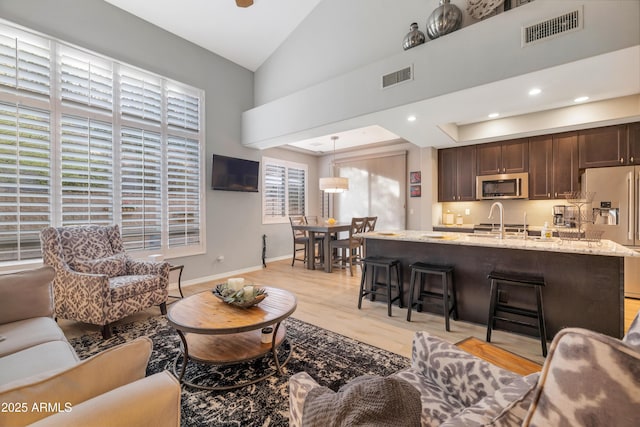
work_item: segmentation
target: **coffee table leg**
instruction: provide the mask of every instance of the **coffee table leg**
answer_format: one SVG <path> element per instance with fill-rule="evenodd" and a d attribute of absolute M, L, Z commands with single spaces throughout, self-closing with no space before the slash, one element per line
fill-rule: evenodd
<path fill-rule="evenodd" d="M 177 331 L 183 344 L 183 362 L 179 376 L 176 371 L 178 358 L 181 357 L 178 355 L 174 363 L 174 372 L 178 377 L 179 382 L 182 382 L 184 376 L 186 371 L 186 367 L 188 362 L 188 347 L 186 338 L 182 331 L 178 330 Z"/>
<path fill-rule="evenodd" d="M 278 322 L 275 326 L 273 333 L 272 340 L 272 352 L 274 359 L 274 360 L 278 374 L 282 375 L 282 368 L 278 358 L 277 348 L 276 343 L 276 339 L 277 335 L 281 322 Z"/>

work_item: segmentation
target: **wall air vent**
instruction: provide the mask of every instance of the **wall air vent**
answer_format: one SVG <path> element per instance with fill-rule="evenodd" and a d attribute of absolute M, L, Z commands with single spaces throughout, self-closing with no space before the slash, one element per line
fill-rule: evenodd
<path fill-rule="evenodd" d="M 535 43 L 563 34 L 579 30 L 583 28 L 583 10 L 581 8 L 561 15 L 526 27 L 522 27 L 522 47 L 528 46 Z"/>
<path fill-rule="evenodd" d="M 413 73 L 412 66 L 410 66 L 388 74 L 382 76 L 382 89 L 387 88 L 409 80 L 413 80 Z"/>

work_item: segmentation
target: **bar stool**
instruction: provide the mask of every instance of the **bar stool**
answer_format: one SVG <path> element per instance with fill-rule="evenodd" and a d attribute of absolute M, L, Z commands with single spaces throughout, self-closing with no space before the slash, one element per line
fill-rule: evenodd
<path fill-rule="evenodd" d="M 410 266 L 411 270 L 408 311 L 407 314 L 407 321 L 411 321 L 411 314 L 414 304 L 420 313 L 425 305 L 436 305 L 443 308 L 445 320 L 445 327 L 446 331 L 450 331 L 450 315 L 456 321 L 458 317 L 456 293 L 452 275 L 454 267 L 446 265 L 437 265 L 420 262 L 416 262 Z M 442 288 L 442 292 L 428 291 L 425 287 L 425 283 L 424 279 L 425 275 L 436 275 L 441 277 Z M 416 301 L 413 300 L 416 286 L 416 280 L 419 280 L 418 296 Z M 443 301 L 441 303 L 430 301 L 426 299 L 438 299 Z"/>
<path fill-rule="evenodd" d="M 401 265 L 399 260 L 385 257 L 367 257 L 362 260 L 362 272 L 359 296 L 358 306 L 360 310 L 363 296 L 371 295 L 371 301 L 375 301 L 376 295 L 382 295 L 386 296 L 388 309 L 388 316 L 392 316 L 391 304 L 398 299 L 399 307 L 403 309 L 402 298 L 403 293 L 402 280 Z M 377 281 L 378 269 L 383 269 L 385 273 L 385 283 Z M 395 270 L 396 276 L 396 285 L 392 284 L 391 279 L 391 269 Z M 392 299 L 391 294 L 392 288 L 396 288 L 398 295 Z M 370 289 L 366 289 L 367 274 L 369 275 Z M 384 286 L 386 291 L 378 291 L 377 286 Z"/>
<path fill-rule="evenodd" d="M 493 271 L 487 276 L 491 283 L 490 305 L 487 329 L 486 341 L 490 342 L 492 329 L 495 329 L 495 321 L 499 320 L 533 328 L 537 328 L 540 338 L 543 356 L 547 356 L 546 329 L 543 308 L 542 289 L 545 285 L 544 277 L 539 276 L 529 275 L 518 273 L 512 273 Z M 513 306 L 500 301 L 499 294 L 501 285 L 526 287 L 533 290 L 536 296 L 536 301 L 537 309 L 535 310 Z M 512 318 L 501 317 L 497 313 L 499 312 L 508 313 L 523 317 L 527 317 L 538 320 L 535 324 Z"/>

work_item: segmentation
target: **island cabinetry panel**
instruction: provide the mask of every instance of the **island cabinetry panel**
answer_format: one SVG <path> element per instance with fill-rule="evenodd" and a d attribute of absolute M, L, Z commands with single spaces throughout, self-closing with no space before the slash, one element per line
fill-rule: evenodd
<path fill-rule="evenodd" d="M 475 146 L 460 147 L 438 150 L 438 202 L 465 201 L 472 201 L 476 200 L 475 189 L 476 165 L 476 150 Z"/>
<path fill-rule="evenodd" d="M 579 182 L 578 147 L 577 132 L 559 134 L 529 138 L 529 199 L 564 199 L 564 193 L 578 191 Z"/>
<path fill-rule="evenodd" d="M 580 160 L 579 165 L 580 169 L 585 168 L 605 167 L 627 165 L 629 159 L 628 150 L 627 125 L 617 125 L 578 131 Z"/>
<path fill-rule="evenodd" d="M 477 169 L 478 175 L 490 175 L 510 173 L 519 173 L 528 171 L 528 139 L 513 140 L 486 144 L 481 144 L 477 146 Z"/>
<path fill-rule="evenodd" d="M 419 261 L 454 266 L 453 279 L 456 285 L 459 320 L 485 325 L 488 319 L 490 286 L 487 276 L 492 270 L 497 270 L 545 276 L 546 285 L 543 290 L 544 310 L 549 341 L 558 331 L 566 327 L 577 327 L 586 328 L 618 338 L 622 338 L 624 323 L 624 257 L 513 249 L 496 247 L 458 245 L 385 239 L 365 238 L 367 255 L 391 257 L 401 260 L 405 286 L 404 302 L 408 302 L 409 265 Z M 506 295 L 509 303 L 535 309 L 535 298 L 524 289 L 509 287 Z M 517 325 L 509 325 L 511 330 L 532 335 L 531 329 L 522 327 L 517 331 Z M 429 311 L 442 315 L 436 308 L 424 307 Z"/>

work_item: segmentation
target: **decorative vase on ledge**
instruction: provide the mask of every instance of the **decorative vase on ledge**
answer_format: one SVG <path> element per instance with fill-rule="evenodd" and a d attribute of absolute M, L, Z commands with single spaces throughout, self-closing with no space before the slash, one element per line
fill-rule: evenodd
<path fill-rule="evenodd" d="M 410 31 L 405 37 L 403 41 L 403 49 L 407 50 L 414 47 L 419 45 L 425 43 L 426 38 L 424 33 L 417 28 L 419 28 L 417 23 L 412 23 L 410 27 Z"/>
<path fill-rule="evenodd" d="M 462 22 L 462 11 L 457 6 L 450 4 L 450 0 L 440 0 L 440 6 L 438 7 L 432 12 L 427 21 L 427 34 L 430 39 L 435 39 L 459 29 Z"/>

